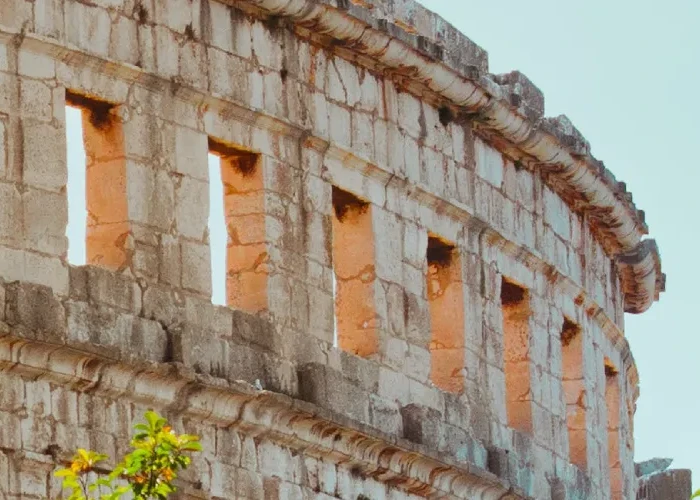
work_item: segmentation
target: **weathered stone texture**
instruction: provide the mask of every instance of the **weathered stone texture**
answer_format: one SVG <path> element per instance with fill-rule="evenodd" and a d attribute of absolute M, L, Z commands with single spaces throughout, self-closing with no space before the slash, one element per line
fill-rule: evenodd
<path fill-rule="evenodd" d="M 162 410 L 177 428 L 202 435 L 205 450 L 183 480 L 181 498 L 301 498 L 316 499 L 511 498 L 602 499 L 635 497 L 632 422 L 639 378 L 623 332 L 623 314 L 646 310 L 664 287 L 657 247 L 650 241 L 639 243 L 647 229 L 624 187 L 590 153 L 587 142 L 566 118 L 544 119 L 542 92 L 523 74 L 488 75 L 487 54 L 447 23 L 412 1 L 300 1 L 316 7 L 295 10 L 274 0 L 4 0 L 0 8 L 0 498 L 57 498 L 58 482 L 49 475 L 74 448 L 85 445 L 110 454 L 123 451 L 131 425 L 148 406 Z M 66 263 L 67 185 L 65 104 L 81 108 L 87 157 L 88 266 Z M 220 156 L 227 235 L 227 307 L 211 304 L 208 154 Z M 570 402 L 562 334 L 566 320 L 580 328 L 576 399 Z M 580 407 L 585 453 L 573 465 L 569 411 Z M 526 291 L 528 307 L 511 313 L 501 291 L 505 279 Z M 358 216 L 345 219 L 338 213 L 337 192 L 349 193 Z M 513 407 L 523 408 L 527 424 L 513 429 Z M 520 349 L 503 338 L 513 323 Z M 617 387 L 616 405 L 605 400 L 607 387 Z M 433 243 L 454 253 L 448 265 Z M 505 369 L 515 359 L 520 380 Z"/>
<path fill-rule="evenodd" d="M 640 478 L 637 495 L 637 500 L 687 500 L 691 495 L 691 488 L 692 486 L 690 470 L 666 470 Z"/>

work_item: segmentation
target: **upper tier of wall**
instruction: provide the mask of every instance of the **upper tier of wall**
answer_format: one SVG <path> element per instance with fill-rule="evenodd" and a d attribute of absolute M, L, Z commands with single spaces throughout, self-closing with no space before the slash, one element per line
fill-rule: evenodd
<path fill-rule="evenodd" d="M 586 214 L 590 225 L 611 258 L 618 259 L 626 303 L 626 312 L 639 313 L 647 309 L 665 288 L 665 281 L 657 248 L 653 240 L 641 241 L 648 231 L 643 212 L 636 208 L 624 182 L 619 182 L 603 163 L 592 156 L 588 142 L 567 117 L 545 118 L 544 113 L 544 95 L 525 75 L 517 71 L 501 75 L 489 75 L 487 53 L 443 19 L 411 0 L 369 2 L 361 0 L 250 0 L 230 3 L 239 6 L 252 5 L 265 15 L 289 20 L 306 35 L 322 43 L 331 44 L 339 54 L 371 58 L 371 66 L 400 76 L 404 86 L 423 95 L 427 92 L 440 104 L 451 108 L 457 116 L 473 120 L 477 131 L 489 137 L 513 158 L 528 168 L 542 172 L 557 191 L 576 212 Z"/>

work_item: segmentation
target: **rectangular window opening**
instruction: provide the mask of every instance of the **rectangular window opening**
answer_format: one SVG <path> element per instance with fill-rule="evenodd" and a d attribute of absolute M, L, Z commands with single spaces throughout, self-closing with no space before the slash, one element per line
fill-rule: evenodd
<path fill-rule="evenodd" d="M 431 356 L 431 369 L 430 376 L 433 384 L 443 390 L 454 393 L 462 392 L 464 385 L 465 336 L 463 288 L 460 257 L 454 245 L 436 236 L 429 236 L 427 248 L 427 290 L 430 310 L 431 332 L 430 352 Z"/>
<path fill-rule="evenodd" d="M 252 313 L 267 309 L 268 254 L 265 227 L 265 200 L 261 159 L 259 154 L 209 138 L 210 205 L 209 228 L 212 268 L 212 303 L 223 304 Z"/>
<path fill-rule="evenodd" d="M 66 120 L 68 175 L 67 191 L 69 214 L 66 234 L 69 242 L 68 261 L 75 265 L 93 264 L 117 271 L 126 265 L 129 253 L 126 247 L 129 232 L 126 189 L 126 165 L 122 125 L 114 113 L 116 105 L 79 94 L 66 91 Z"/>
<path fill-rule="evenodd" d="M 586 419 L 587 415 L 585 386 L 583 374 L 583 346 L 581 328 L 575 323 L 565 317 L 561 330 L 562 360 L 562 384 L 566 405 L 566 418 L 569 438 L 570 462 L 576 465 L 585 471 L 587 466 L 587 442 Z"/>
<path fill-rule="evenodd" d="M 501 302 L 503 318 L 504 358 L 504 367 L 506 382 L 506 407 L 509 426 L 514 429 L 528 433 L 532 433 L 532 398 L 530 368 L 530 330 L 529 321 L 531 315 L 528 290 L 502 277 L 501 290 Z"/>
<path fill-rule="evenodd" d="M 605 378 L 606 382 L 605 389 L 605 395 L 607 411 L 608 452 L 610 472 L 611 500 L 623 500 L 623 474 L 620 456 L 620 414 L 621 408 L 619 380 L 618 376 L 619 372 L 615 365 L 606 357 L 604 361 Z"/>
<path fill-rule="evenodd" d="M 371 207 L 369 203 L 346 191 L 333 186 L 332 191 L 333 219 L 332 224 L 332 256 L 335 297 L 335 334 L 337 346 L 344 351 L 363 357 L 368 357 L 378 353 L 379 341 L 374 301 L 375 267 L 374 237 L 372 223 Z"/>

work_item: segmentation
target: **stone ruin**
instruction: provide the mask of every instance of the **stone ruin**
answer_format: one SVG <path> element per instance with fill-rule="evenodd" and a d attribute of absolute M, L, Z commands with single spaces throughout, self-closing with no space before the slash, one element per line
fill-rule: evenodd
<path fill-rule="evenodd" d="M 623 330 L 624 313 L 644 313 L 665 289 L 658 250 L 628 190 L 590 151 L 589 144 L 566 117 L 546 118 L 542 92 L 521 73 L 489 74 L 486 52 L 439 17 L 410 0 L 1 0 L 0 5 L 0 499 L 60 498 L 60 483 L 52 474 L 81 446 L 118 456 L 126 450 L 133 422 L 151 407 L 165 414 L 178 429 L 202 436 L 204 449 L 181 480 L 179 498 L 194 499 L 633 499 L 637 493 L 632 431 L 639 376 Z M 67 107 L 80 110 L 86 162 L 86 266 L 67 262 Z M 219 157 L 227 242 L 225 276 L 211 276 L 209 223 L 209 154 Z M 212 305 L 212 279 L 225 280 L 227 306 Z"/>

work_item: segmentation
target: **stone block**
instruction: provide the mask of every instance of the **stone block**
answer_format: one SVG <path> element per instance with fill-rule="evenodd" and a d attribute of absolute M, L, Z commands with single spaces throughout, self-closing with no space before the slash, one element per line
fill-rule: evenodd
<path fill-rule="evenodd" d="M 442 414 L 433 408 L 413 403 L 403 406 L 400 410 L 403 422 L 403 434 L 405 438 L 413 442 L 435 448 L 439 446 L 443 430 Z"/>
<path fill-rule="evenodd" d="M 514 479 L 510 465 L 511 461 L 509 458 L 510 451 L 493 446 L 487 448 L 487 470 L 502 479 L 509 481 L 513 481 Z"/>
<path fill-rule="evenodd" d="M 66 6 L 65 16 L 67 41 L 73 45 L 78 47 L 91 53 L 103 56 L 108 56 L 111 25 L 110 19 L 108 11 L 104 9 L 75 2 L 68 2 Z"/>
<path fill-rule="evenodd" d="M 112 59 L 119 60 L 132 65 L 140 65 L 139 36 L 139 28 L 136 20 L 122 16 L 118 16 L 112 25 L 112 29 L 109 44 L 109 52 Z"/>
<path fill-rule="evenodd" d="M 174 197 L 174 186 L 172 180 L 167 172 L 128 160 L 127 165 L 127 197 L 129 201 L 128 212 L 129 219 L 135 222 L 154 227 L 165 232 L 170 230 L 174 217 L 175 208 Z M 139 135 L 145 135 L 146 131 L 140 130 Z"/>
<path fill-rule="evenodd" d="M 89 301 L 93 303 L 104 305 L 121 309 L 127 312 L 140 313 L 142 305 L 141 289 L 137 282 L 109 270 L 94 266 L 86 266 L 87 282 L 87 292 Z"/>
<path fill-rule="evenodd" d="M 403 251 L 403 224 L 401 220 L 392 213 L 383 210 L 377 207 L 373 207 L 372 212 L 372 225 L 374 236 L 376 271 L 377 277 L 393 283 L 402 283 L 403 273 L 403 269 L 401 264 Z"/>
<path fill-rule="evenodd" d="M 437 410 L 442 414 L 444 410 L 444 395 L 445 393 L 431 384 L 429 385 L 417 381 L 413 379 L 409 379 L 409 396 L 410 400 Z"/>
<path fill-rule="evenodd" d="M 133 359 L 138 360 L 145 360 L 157 362 L 166 362 L 171 360 L 172 354 L 172 340 L 171 336 L 160 323 L 139 318 L 134 318 L 130 338 L 128 339 L 129 351 Z"/>
<path fill-rule="evenodd" d="M 207 296 L 211 296 L 212 291 L 210 257 L 210 250 L 209 246 L 204 244 L 184 240 L 181 242 L 182 262 L 182 286 L 187 289 L 200 293 Z"/>
<path fill-rule="evenodd" d="M 445 408 L 445 418 L 446 422 L 456 427 L 464 429 L 468 429 L 469 427 L 471 411 L 471 406 L 469 401 L 465 395 L 459 395 L 446 393 L 444 396 Z"/>
<path fill-rule="evenodd" d="M 242 311 L 234 310 L 231 313 L 233 321 L 233 333 L 245 341 L 256 345 L 264 349 L 274 351 L 276 346 L 276 332 L 274 324 L 259 316 Z"/>
<path fill-rule="evenodd" d="M 691 470 L 668 470 L 644 477 L 640 478 L 638 486 L 637 500 L 687 500 L 691 493 Z"/>
<path fill-rule="evenodd" d="M 369 422 L 369 398 L 366 392 L 334 370 L 316 363 L 309 363 L 299 368 L 299 386 L 301 399 L 342 414 L 350 418 L 363 422 Z"/>
<path fill-rule="evenodd" d="M 569 241 L 571 237 L 571 231 L 570 210 L 561 198 L 555 193 L 547 187 L 543 187 L 544 211 L 544 220 L 550 225 L 557 235 L 558 235 L 566 241 Z"/>
<path fill-rule="evenodd" d="M 54 115 L 53 101 L 54 97 L 53 86 L 49 83 L 44 81 L 22 78 L 20 81 L 20 113 L 25 118 L 38 120 L 42 122 L 47 122 L 51 121 Z"/>
<path fill-rule="evenodd" d="M 403 419 L 399 405 L 397 403 L 388 401 L 370 393 L 369 421 L 370 425 L 379 430 L 389 435 L 403 435 Z"/>
<path fill-rule="evenodd" d="M 6 285 L 6 322 L 12 326 L 17 327 L 28 336 L 44 341 L 58 343 L 63 343 L 66 335 L 66 313 L 63 305 L 54 294 L 52 289 L 46 286 L 17 282 Z"/>
<path fill-rule="evenodd" d="M 329 127 L 330 139 L 337 145 L 348 150 L 352 147 L 351 120 L 351 115 L 348 109 L 334 103 L 327 103 Z"/>
<path fill-rule="evenodd" d="M 503 183 L 504 177 L 504 159 L 501 153 L 480 139 L 476 139 L 475 145 L 476 165 L 476 170 L 478 175 L 493 187 L 500 189 Z"/>
<path fill-rule="evenodd" d="M 17 185 L 8 183 L 0 183 L 0 241 L 5 243 L 16 244 L 21 240 L 23 234 L 22 217 L 22 199 L 19 191 Z"/>
<path fill-rule="evenodd" d="M 206 53 L 206 47 L 201 44 L 193 41 L 183 44 L 180 48 L 180 55 L 179 76 L 182 82 L 189 86 L 206 91 L 208 88 L 208 77 Z"/>
<path fill-rule="evenodd" d="M 409 399 L 409 387 L 410 383 L 408 378 L 403 374 L 384 367 L 380 367 L 379 374 L 378 390 L 377 394 L 382 398 L 397 402 L 403 405 L 408 403 Z"/>
<path fill-rule="evenodd" d="M 216 306 L 212 304 L 210 300 L 194 297 L 186 294 L 184 302 L 184 319 L 187 323 L 211 330 L 219 336 L 223 338 L 229 338 L 233 334 L 232 330 L 233 322 L 232 320 L 233 310 L 227 307 Z"/>
<path fill-rule="evenodd" d="M 65 188 L 67 181 L 66 146 L 65 129 L 32 120 L 23 120 L 22 124 L 23 128 L 24 154 L 23 181 L 28 185 L 49 191 L 62 192 Z"/>
<path fill-rule="evenodd" d="M 43 54 L 39 54 L 25 50 L 20 50 L 18 57 L 18 71 L 19 75 L 37 79 L 50 79 L 55 77 L 55 63 L 52 58 Z"/>
<path fill-rule="evenodd" d="M 209 185 L 204 181 L 197 180 L 184 175 L 175 189 L 175 217 L 177 232 L 181 235 L 185 237 L 203 241 L 207 230 L 207 223 L 209 215 Z"/>
<path fill-rule="evenodd" d="M 178 322 L 182 321 L 182 305 L 177 299 L 176 292 L 163 286 L 157 285 L 151 285 L 144 290 L 143 297 L 143 316 L 147 319 L 155 320 L 164 325 L 169 326 Z"/>
<path fill-rule="evenodd" d="M 91 352 L 116 359 L 122 358 L 129 349 L 129 344 L 131 340 L 134 317 L 128 314 L 123 314 L 105 306 L 89 305 L 85 303 L 69 301 L 66 306 L 66 311 L 68 326 L 68 332 L 67 341 Z"/>
<path fill-rule="evenodd" d="M 52 422 L 44 417 L 29 415 L 21 420 L 20 426 L 22 441 L 22 449 L 34 452 L 41 452 L 46 449 L 47 443 L 51 443 L 53 431 L 53 427 Z"/>
<path fill-rule="evenodd" d="M 341 371 L 343 376 L 357 383 L 364 390 L 371 393 L 376 393 L 378 389 L 379 379 L 379 366 L 377 362 L 370 360 L 342 351 L 339 352 L 341 364 Z"/>
<path fill-rule="evenodd" d="M 30 23 L 32 18 L 32 5 L 25 2 L 7 2 L 0 4 L 0 18 L 3 19 L 3 25 L 6 26 L 12 30 L 19 32 L 26 23 Z"/>
<path fill-rule="evenodd" d="M 6 412 L 0 412 L 0 439 L 0 447 L 7 449 L 18 449 L 21 445 L 21 421 L 18 414 Z"/>
<path fill-rule="evenodd" d="M 440 451 L 462 463 L 471 464 L 482 469 L 487 469 L 488 454 L 487 449 L 481 443 L 476 440 L 465 430 L 443 422 L 442 425 L 442 434 L 439 446 Z"/>
<path fill-rule="evenodd" d="M 228 358 L 230 351 L 228 343 L 220 339 L 210 330 L 194 324 L 187 323 L 168 327 L 167 334 L 171 346 L 172 359 L 194 369 L 198 373 L 210 375 L 220 378 L 226 377 L 228 368 L 230 364 Z"/>
<path fill-rule="evenodd" d="M 175 133 L 175 142 L 174 161 L 175 171 L 179 173 L 205 182 L 209 180 L 207 156 L 208 156 L 208 136 L 201 132 L 182 127 L 177 127 Z"/>
<path fill-rule="evenodd" d="M 545 107 L 544 96 L 541 90 L 532 83 L 528 77 L 518 71 L 512 71 L 512 72 L 495 76 L 495 81 L 504 87 L 511 105 L 517 109 L 532 122 L 536 122 L 544 116 Z"/>

